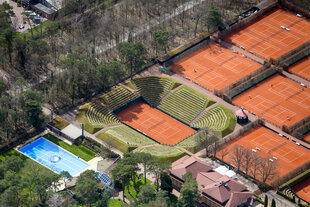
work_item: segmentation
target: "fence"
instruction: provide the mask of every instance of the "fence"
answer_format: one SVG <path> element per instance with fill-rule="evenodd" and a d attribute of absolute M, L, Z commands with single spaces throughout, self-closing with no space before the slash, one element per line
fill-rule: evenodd
<path fill-rule="evenodd" d="M 195 39 L 182 47 L 181 51 L 176 54 L 169 57 L 165 57 L 161 58 L 158 59 L 159 64 L 165 67 L 167 67 L 169 66 L 188 55 L 198 50 L 207 45 L 211 42 L 210 36 L 209 36 L 202 39 Z M 183 49 L 184 48 L 186 49 Z"/>
<path fill-rule="evenodd" d="M 277 5 L 277 1 L 272 1 L 264 8 L 263 8 L 257 12 L 254 13 L 250 16 L 244 19 L 240 20 L 239 21 L 239 22 L 229 27 L 224 30 L 219 32 L 219 38 L 222 39 L 228 34 L 248 24 L 257 18 L 258 18 L 268 12 Z"/>
<path fill-rule="evenodd" d="M 275 59 L 271 58 L 270 57 L 270 62 L 273 64 L 278 65 L 285 60 L 291 58 L 289 57 L 293 57 L 301 51 L 306 50 L 310 48 L 310 40 L 308 40 L 308 41 L 297 47 L 281 56 Z"/>
<path fill-rule="evenodd" d="M 307 116 L 307 117 L 303 119 L 289 127 L 285 125 L 282 126 L 282 130 L 285 132 L 290 134 L 294 132 L 295 131 L 301 130 L 307 128 L 309 128 L 310 118 L 310 116 Z"/>
<path fill-rule="evenodd" d="M 268 62 L 267 64 L 258 69 L 259 70 L 254 71 L 248 75 L 238 80 L 226 87 L 219 91 L 216 90 L 214 91 L 215 95 L 219 96 L 225 99 L 228 99 L 231 103 L 231 99 L 235 96 L 241 93 L 254 85 L 271 76 L 277 72 L 275 68 L 271 66 Z"/>
<path fill-rule="evenodd" d="M 310 17 L 310 13 L 301 9 L 298 8 L 294 5 L 289 2 L 288 2 L 285 0 L 278 0 L 281 6 L 286 8 L 296 13 L 300 14 L 309 19 Z"/>

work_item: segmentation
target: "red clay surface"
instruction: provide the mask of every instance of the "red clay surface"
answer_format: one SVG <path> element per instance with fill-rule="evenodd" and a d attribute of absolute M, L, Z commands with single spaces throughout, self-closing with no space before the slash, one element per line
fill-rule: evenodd
<path fill-rule="evenodd" d="M 117 116 L 125 123 L 129 125 L 134 128 L 139 130 L 155 140 L 159 142 L 164 144 L 173 145 L 177 143 L 185 138 L 195 132 L 195 130 L 180 122 L 155 108 L 150 107 L 147 103 L 139 102 L 118 113 Z"/>
<path fill-rule="evenodd" d="M 265 15 L 259 18 L 253 23 L 241 28 L 227 36 L 226 39 L 240 46 L 245 47 L 246 50 L 251 51 L 267 59 L 271 58 L 275 58 L 279 57 L 300 45 L 304 43 L 310 39 L 310 22 L 303 17 L 299 17 L 295 14 L 291 12 L 278 8 L 276 8 L 271 11 Z M 281 26 L 285 26 L 284 30 Z M 285 29 L 285 28 L 289 28 L 289 31 Z"/>
<path fill-rule="evenodd" d="M 308 178 L 308 179 L 297 185 L 293 187 L 294 192 L 299 196 L 305 200 L 309 202 L 310 202 L 310 178 Z"/>
<path fill-rule="evenodd" d="M 273 123 L 281 128 L 282 125 L 290 126 L 303 119 L 310 115 L 310 89 L 302 86 L 299 84 L 289 79 L 284 77 L 277 74 L 263 81 L 247 90 L 232 99 L 234 104 L 241 106 Z"/>
<path fill-rule="evenodd" d="M 279 178 L 280 177 L 300 166 L 309 160 L 310 155 L 310 151 L 303 147 L 297 145 L 293 142 L 285 138 L 280 136 L 276 133 L 262 126 L 258 126 L 253 128 L 229 142 L 227 146 L 225 146 L 228 150 L 232 149 L 236 144 L 238 144 L 250 150 L 255 149 L 258 147 L 260 151 L 256 150 L 256 153 L 263 157 L 276 157 L 279 163 Z M 224 157 L 225 162 L 230 162 L 230 157 L 232 153 L 230 151 L 229 154 Z M 277 177 L 272 180 L 276 180 L 278 177 Z M 217 155 L 220 156 L 221 152 Z"/>
<path fill-rule="evenodd" d="M 173 64 L 172 69 L 177 72 L 190 79 L 197 82 L 201 85 L 211 90 L 215 89 L 220 90 L 225 87 L 231 84 L 261 67 L 261 65 L 249 59 L 245 58 L 240 55 L 236 54 L 230 50 L 223 47 L 215 43 L 212 43 L 206 46 L 187 56 Z"/>
<path fill-rule="evenodd" d="M 308 132 L 308 133 L 304 135 L 303 140 L 308 141 L 306 142 L 310 143 L 310 132 Z"/>
<path fill-rule="evenodd" d="M 310 80 L 310 58 L 308 57 L 309 58 L 305 58 L 297 62 L 288 68 L 291 73 L 294 73 L 308 80 Z"/>

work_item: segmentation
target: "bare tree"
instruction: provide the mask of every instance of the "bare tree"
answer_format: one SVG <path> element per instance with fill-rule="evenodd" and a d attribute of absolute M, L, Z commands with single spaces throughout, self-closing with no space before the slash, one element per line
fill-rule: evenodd
<path fill-rule="evenodd" d="M 258 172 L 258 170 L 260 167 L 262 161 L 262 157 L 260 155 L 256 154 L 253 153 L 252 156 L 252 168 L 250 170 L 252 175 L 255 180 L 256 178 L 256 176 Z"/>
<path fill-rule="evenodd" d="M 228 148 L 228 144 L 227 143 L 221 147 L 218 151 L 219 156 L 222 161 L 224 161 L 225 155 L 226 157 L 229 153 L 227 146 Z"/>
<path fill-rule="evenodd" d="M 253 155 L 254 153 L 252 151 L 248 149 L 243 149 L 245 150 L 244 153 L 244 158 L 242 163 L 242 167 L 244 170 L 247 175 L 249 171 L 253 164 Z"/>
<path fill-rule="evenodd" d="M 201 147 L 205 148 L 206 152 L 206 156 L 209 157 L 214 149 L 212 145 L 218 140 L 218 137 L 211 135 L 207 129 L 204 129 L 196 135 L 195 140 L 197 146 L 201 146 Z"/>
<path fill-rule="evenodd" d="M 242 165 L 242 163 L 244 160 L 245 152 L 245 148 L 237 144 L 231 149 L 230 159 L 232 164 L 236 166 L 237 170 L 237 174 L 239 172 Z"/>
<path fill-rule="evenodd" d="M 266 181 L 270 180 L 277 176 L 279 173 L 278 169 L 279 165 L 278 161 L 276 160 L 271 159 L 270 157 L 265 157 L 267 158 L 263 158 L 260 167 L 258 171 L 261 178 L 262 182 L 266 183 Z"/>

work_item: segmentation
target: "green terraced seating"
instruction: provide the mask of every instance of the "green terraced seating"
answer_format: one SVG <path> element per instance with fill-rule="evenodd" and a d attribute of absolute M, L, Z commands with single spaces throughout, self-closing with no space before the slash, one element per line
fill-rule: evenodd
<path fill-rule="evenodd" d="M 172 88 L 174 84 L 174 82 L 170 80 L 158 77 L 145 77 L 147 78 L 142 78 L 134 79 L 133 81 L 137 88 L 139 93 L 151 104 L 155 106 L 159 103 L 159 102 Z"/>
<path fill-rule="evenodd" d="M 131 101 L 135 99 L 139 96 L 137 93 L 134 93 L 127 89 L 121 86 L 120 86 L 116 88 L 107 93 L 102 96 L 101 95 L 101 100 L 108 106 L 113 110 L 117 109 L 125 105 Z"/>
<path fill-rule="evenodd" d="M 204 113 L 193 125 L 195 127 L 199 128 L 203 128 L 207 127 L 211 130 L 216 131 L 220 131 L 224 130 L 227 125 L 228 119 L 228 118 L 225 112 L 222 108 L 217 106 L 205 112 Z"/>
<path fill-rule="evenodd" d="M 118 119 L 106 108 L 102 106 L 95 103 L 91 104 L 86 113 L 86 116 L 89 122 L 95 127 L 104 127 L 110 125 L 114 125 L 120 123 Z"/>
<path fill-rule="evenodd" d="M 181 89 L 168 96 L 158 107 L 160 109 L 171 115 L 188 124 L 206 108 L 206 103 L 207 105 L 208 100 L 198 96 L 191 92 L 185 88 L 181 88 Z"/>

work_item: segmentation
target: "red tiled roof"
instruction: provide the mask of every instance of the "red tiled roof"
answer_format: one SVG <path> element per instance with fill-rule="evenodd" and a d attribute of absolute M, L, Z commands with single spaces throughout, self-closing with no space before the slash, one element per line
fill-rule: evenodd
<path fill-rule="evenodd" d="M 184 156 L 184 157 L 172 163 L 172 168 L 170 171 L 171 174 L 177 177 L 182 180 L 182 176 L 187 172 L 191 172 L 193 177 L 197 182 L 199 190 L 208 196 L 212 198 L 223 205 L 226 203 L 225 207 L 230 207 L 235 206 L 248 199 L 254 193 L 246 191 L 246 187 L 240 183 L 232 179 L 225 175 L 212 171 L 212 167 L 207 165 L 198 159 L 194 157 Z"/>

